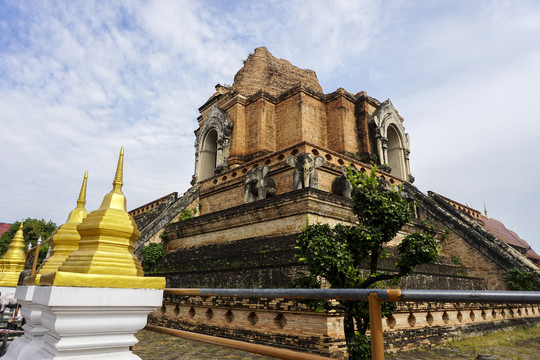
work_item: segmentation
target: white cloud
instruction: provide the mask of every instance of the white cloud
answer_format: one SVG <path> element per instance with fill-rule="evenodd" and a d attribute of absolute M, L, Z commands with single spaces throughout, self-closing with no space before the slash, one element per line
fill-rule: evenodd
<path fill-rule="evenodd" d="M 533 1 L 478 3 L 451 1 L 443 2 L 359 1 L 292 1 L 265 2 L 165 1 L 3 2 L 0 6 L 0 146 L 4 170 L 0 181 L 0 221 L 14 221 L 25 216 L 50 218 L 60 224 L 74 206 L 84 170 L 89 170 L 88 210 L 95 209 L 110 186 L 120 145 L 126 145 L 125 192 L 131 209 L 170 192 L 187 190 L 193 170 L 193 132 L 196 128 L 197 109 L 212 94 L 215 83 L 231 83 L 242 59 L 257 46 L 265 46 L 277 57 L 285 58 L 300 67 L 314 69 L 326 93 L 342 87 L 354 93 L 363 90 L 383 101 L 389 97 L 406 120 L 405 125 L 411 137 L 413 171 L 422 190 L 433 189 L 477 208 L 485 201 L 496 217 L 502 216 L 540 250 L 532 224 L 539 213 L 529 200 L 535 196 L 534 182 L 539 176 L 534 155 L 540 114 L 534 104 L 538 93 L 540 49 L 536 34 L 540 33 L 539 6 Z"/>

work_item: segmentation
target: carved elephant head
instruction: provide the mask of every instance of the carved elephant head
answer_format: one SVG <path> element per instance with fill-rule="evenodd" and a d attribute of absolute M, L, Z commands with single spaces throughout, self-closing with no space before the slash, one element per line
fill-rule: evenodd
<path fill-rule="evenodd" d="M 247 173 L 244 183 L 244 203 L 252 202 L 256 200 L 260 200 L 264 199 L 269 196 L 273 196 L 276 192 L 276 184 L 274 180 L 270 177 L 266 176 L 269 170 L 268 166 L 261 167 L 257 165 Z"/>
<path fill-rule="evenodd" d="M 293 176 L 293 187 L 295 190 L 309 187 L 314 188 L 318 188 L 318 181 L 317 168 L 321 167 L 324 163 L 324 158 L 320 156 L 315 157 L 309 153 L 303 153 L 296 156 L 296 157 L 292 155 L 286 158 L 286 163 L 290 166 L 295 168 Z"/>
<path fill-rule="evenodd" d="M 334 179 L 332 183 L 332 187 L 331 189 L 333 194 L 345 196 L 343 197 L 350 199 L 352 195 L 353 187 L 348 178 L 348 169 L 346 166 L 342 166 L 341 170 L 342 174 Z"/>

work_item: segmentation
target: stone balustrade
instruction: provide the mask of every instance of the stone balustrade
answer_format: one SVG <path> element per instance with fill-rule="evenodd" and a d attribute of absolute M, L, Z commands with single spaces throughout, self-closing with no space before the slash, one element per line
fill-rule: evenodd
<path fill-rule="evenodd" d="M 345 346 L 341 313 L 336 311 L 319 313 L 315 313 L 305 306 L 293 300 L 276 299 L 165 295 L 163 306 L 150 315 L 149 324 L 198 332 L 206 334 L 315 353 L 336 358 L 344 357 Z M 452 338 L 540 320 L 540 305 L 503 304 L 425 303 L 398 303 L 398 309 L 393 315 L 383 320 L 383 326 L 386 350 L 390 352 L 427 346 L 443 342 Z"/>

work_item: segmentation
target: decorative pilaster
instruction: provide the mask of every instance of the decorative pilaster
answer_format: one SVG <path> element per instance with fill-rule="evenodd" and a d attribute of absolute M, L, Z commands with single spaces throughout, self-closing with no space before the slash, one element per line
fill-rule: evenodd
<path fill-rule="evenodd" d="M 382 151 L 383 156 L 382 159 L 381 164 L 388 164 L 388 139 L 385 137 L 381 137 Z"/>

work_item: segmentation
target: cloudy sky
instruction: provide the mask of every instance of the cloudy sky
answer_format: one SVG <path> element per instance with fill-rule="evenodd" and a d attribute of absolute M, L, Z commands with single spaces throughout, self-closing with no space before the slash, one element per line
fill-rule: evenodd
<path fill-rule="evenodd" d="M 382 101 L 389 97 L 404 119 L 411 141 L 411 165 L 416 185 L 424 192 L 432 190 L 482 211 L 485 203 L 490 217 L 500 219 L 540 252 L 540 237 L 535 229 L 540 217 L 538 140 L 540 131 L 540 2 L 536 1 L 251 1 L 0 1 L 0 222 L 12 222 L 28 217 L 51 219 L 61 225 L 75 205 L 84 171 L 89 170 L 87 210 L 95 210 L 111 187 L 119 148 L 125 145 L 124 188 L 129 210 L 173 191 L 186 192 L 194 169 L 194 134 L 198 109 L 213 93 L 215 84 L 231 84 L 245 57 L 258 46 L 266 46 L 275 56 L 315 71 L 326 94 L 342 87 L 352 93 L 363 91 Z"/>

